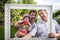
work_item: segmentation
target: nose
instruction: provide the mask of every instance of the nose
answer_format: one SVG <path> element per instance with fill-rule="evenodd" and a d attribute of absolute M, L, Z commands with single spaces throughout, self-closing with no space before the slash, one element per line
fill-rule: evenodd
<path fill-rule="evenodd" d="M 40 14 L 40 16 L 43 16 L 43 14 Z"/>
<path fill-rule="evenodd" d="M 35 18 L 35 16 L 31 16 L 31 18 Z"/>

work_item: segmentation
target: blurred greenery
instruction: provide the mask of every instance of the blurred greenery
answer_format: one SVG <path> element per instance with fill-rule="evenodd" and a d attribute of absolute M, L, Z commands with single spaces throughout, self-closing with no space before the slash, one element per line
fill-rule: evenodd
<path fill-rule="evenodd" d="M 57 10 L 53 12 L 53 19 L 55 19 L 60 25 L 60 10 Z"/>
<path fill-rule="evenodd" d="M 5 16 L 4 12 L 5 8 L 5 4 L 9 3 L 10 4 L 35 4 L 37 3 L 33 0 L 0 0 L 0 40 L 4 40 L 4 26 L 1 25 L 4 25 L 4 14 Z M 15 22 L 22 18 L 21 15 L 22 17 L 23 13 L 27 12 L 25 13 L 27 13 L 28 10 L 21 10 L 13 9 L 15 10 L 11 10 L 11 17 L 12 15 L 11 20 L 14 20 L 10 22 L 12 23 L 13 26 Z M 12 36 L 10 37 L 13 37 L 14 33 L 15 35 L 16 29 L 12 27 L 11 28 L 11 34 Z M 25 11 L 26 12 L 24 12 L 24 11 Z M 19 16 L 18 17 L 18 15 L 19 15 Z M 16 17 L 15 18 L 15 16 L 16 16 Z M 13 17 L 14 17 L 14 18 L 13 19 Z M 13 30 L 14 30 L 14 31 L 13 32 Z"/>
<path fill-rule="evenodd" d="M 10 35 L 12 36 L 9 37 L 13 38 L 17 30 L 17 29 L 12 26 L 11 26 L 10 30 L 11 28 L 10 32 L 11 30 L 10 34 L 11 33 Z"/>
<path fill-rule="evenodd" d="M 21 19 L 22 19 L 22 18 L 24 14 L 28 14 L 29 12 L 29 10 L 27 9 L 11 9 L 11 25 L 14 25 L 15 23 L 16 22 Z"/>
<path fill-rule="evenodd" d="M 11 9 L 11 33 L 11 37 L 15 36 L 13 35 L 12 34 L 15 34 L 16 32 L 16 28 L 14 28 L 14 24 L 19 20 L 22 19 L 23 15 L 25 14 L 29 14 L 30 10 L 31 9 Z M 22 10 L 19 12 L 15 11 L 14 13 L 12 10 Z M 37 16 L 39 15 L 36 15 L 36 18 L 35 21 L 36 19 L 35 23 L 37 21 L 38 17 Z M 37 11 L 37 10 L 36 9 L 36 11 Z M 12 12 L 13 12 L 13 13 L 12 14 Z M 17 13 L 16 14 L 16 12 L 17 12 Z M 13 27 L 12 28 L 12 26 L 13 26 Z M 13 30 L 12 31 L 12 29 L 13 29 Z M 14 33 L 13 32 L 14 30 Z"/>
<path fill-rule="evenodd" d="M 37 3 L 33 0 L 0 0 L 0 40 L 4 40 L 4 17 L 5 13 L 4 15 L 5 5 L 6 3 L 13 4 L 35 4 Z M 20 19 L 22 19 L 23 14 L 28 13 L 30 11 L 27 9 L 23 9 L 25 10 L 19 9 L 13 9 L 15 10 L 11 9 L 11 34 L 10 33 L 11 37 L 13 37 L 15 33 L 17 30 L 17 29 L 12 26 L 13 24 L 14 26 L 14 23 Z M 59 14 L 60 16 L 60 10 L 56 10 L 58 11 L 54 11 L 53 14 L 53 18 L 56 18 L 58 23 L 60 24 L 60 19 Z"/>
<path fill-rule="evenodd" d="M 0 0 L 0 25 L 3 25 L 4 23 L 4 6 L 7 1 L 8 0 Z"/>
<path fill-rule="evenodd" d="M 22 19 L 23 14 L 28 13 L 30 11 L 27 9 L 22 9 L 24 10 L 20 9 L 12 9 L 11 12 L 11 25 L 15 25 L 13 24 L 20 19 Z M 37 3 L 33 0 L 13 0 L 15 1 L 12 0 L 8 2 L 11 4 L 35 4 Z"/>
<path fill-rule="evenodd" d="M 0 26 L 0 40 L 4 40 L 4 26 L 2 26 L 4 25 Z"/>

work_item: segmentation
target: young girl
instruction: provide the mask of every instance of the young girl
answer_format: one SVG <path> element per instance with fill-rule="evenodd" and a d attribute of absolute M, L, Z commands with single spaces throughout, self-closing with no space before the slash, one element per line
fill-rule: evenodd
<path fill-rule="evenodd" d="M 30 18 L 29 15 L 25 14 L 24 13 L 23 19 L 19 21 L 18 20 L 19 28 L 17 32 L 16 31 L 15 37 L 18 38 L 25 36 L 28 32 L 28 30 L 31 25 L 29 19 Z"/>

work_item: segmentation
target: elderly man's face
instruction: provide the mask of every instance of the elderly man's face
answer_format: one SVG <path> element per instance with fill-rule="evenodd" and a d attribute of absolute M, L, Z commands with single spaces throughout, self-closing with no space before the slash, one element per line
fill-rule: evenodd
<path fill-rule="evenodd" d="M 43 21 L 48 21 L 48 13 L 46 11 L 42 10 L 43 11 L 39 11 L 39 15 Z"/>

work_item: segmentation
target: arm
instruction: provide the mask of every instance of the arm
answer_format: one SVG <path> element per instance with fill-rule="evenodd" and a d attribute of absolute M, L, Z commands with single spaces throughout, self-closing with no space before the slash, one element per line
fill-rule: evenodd
<path fill-rule="evenodd" d="M 27 36 L 21 37 L 24 38 L 32 38 L 32 35 L 30 34 L 25 35 Z"/>
<path fill-rule="evenodd" d="M 60 33 L 56 33 L 56 37 L 59 38 L 60 38 Z"/>
<path fill-rule="evenodd" d="M 30 28 L 31 26 L 31 24 L 28 20 L 29 26 Z"/>
<path fill-rule="evenodd" d="M 59 24 L 55 21 L 54 20 L 55 26 L 56 33 L 50 33 L 48 36 L 48 37 L 53 38 L 60 38 L 60 28 Z"/>
<path fill-rule="evenodd" d="M 18 22 L 16 22 L 14 26 L 15 27 L 17 27 L 18 26 Z"/>
<path fill-rule="evenodd" d="M 19 21 L 15 23 L 14 27 L 18 27 L 17 28 L 22 25 L 20 23 L 24 22 L 20 20 Z"/>
<path fill-rule="evenodd" d="M 50 33 L 48 37 L 51 38 L 60 38 L 60 33 Z"/>

